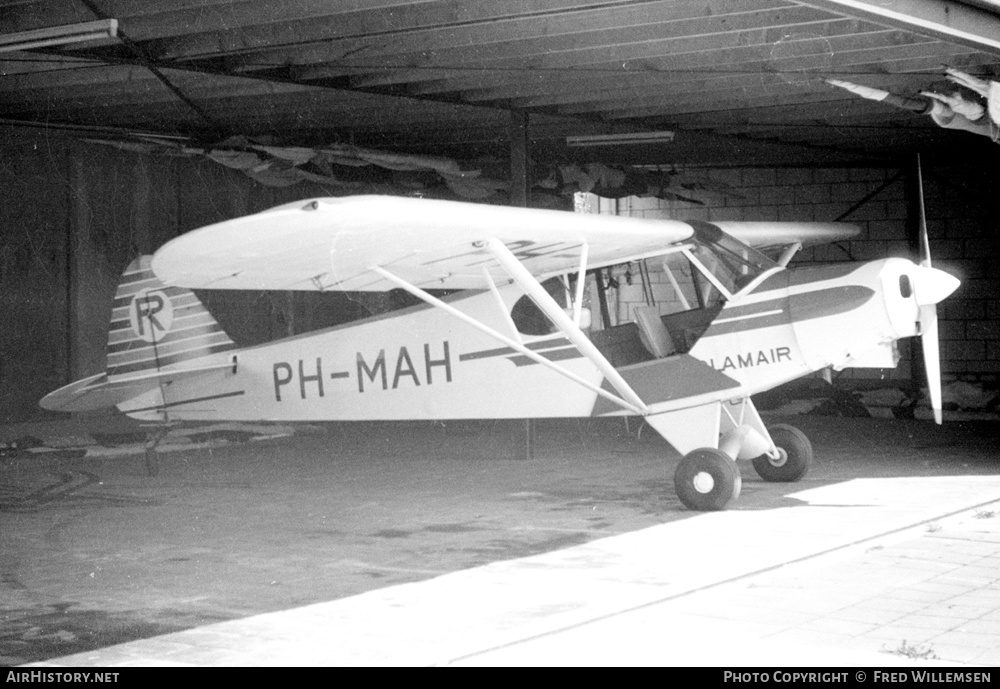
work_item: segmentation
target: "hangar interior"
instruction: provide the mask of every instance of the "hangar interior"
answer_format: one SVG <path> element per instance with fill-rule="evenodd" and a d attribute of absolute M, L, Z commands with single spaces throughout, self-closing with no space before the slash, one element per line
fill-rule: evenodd
<path fill-rule="evenodd" d="M 57 428 L 42 446 L 0 445 L 0 666 L 255 665 L 523 664 L 888 665 L 889 661 L 1000 664 L 996 544 L 1000 542 L 997 401 L 1000 397 L 1000 243 L 997 239 L 998 134 L 990 83 L 1000 82 L 1000 4 L 995 0 L 531 0 L 0 0 L 0 181 L 3 185 L 0 291 L 6 319 L 0 333 L 0 431 Z M 852 222 L 862 231 L 850 241 L 804 248 L 791 259 L 793 267 L 916 255 L 924 216 L 935 266 L 961 277 L 962 287 L 939 308 L 943 378 L 989 392 L 990 415 L 937 425 L 920 420 L 797 415 L 820 460 L 802 483 L 770 482 L 748 468 L 734 509 L 705 515 L 684 507 L 666 469 L 677 460 L 660 436 L 616 419 L 538 421 L 537 461 L 524 461 L 524 422 L 510 421 L 356 423 L 175 428 L 177 441 L 152 473 L 145 433 L 120 433 L 119 416 L 43 416 L 38 399 L 67 382 L 104 370 L 109 315 L 120 273 L 130 261 L 193 229 L 310 197 L 384 194 L 669 219 Z M 257 343 L 397 308 L 399 294 L 200 291 L 199 295 L 238 344 Z M 657 266 L 632 264 L 601 271 L 612 324 L 667 289 Z M 896 369 L 849 369 L 834 379 L 838 389 L 923 386 L 917 346 Z M 636 278 L 650 268 L 648 292 Z"/>
<path fill-rule="evenodd" d="M 978 133 L 947 128 L 917 109 L 933 102 L 920 92 L 950 93 L 946 67 L 986 80 L 1000 79 L 1000 6 L 990 0 L 877 2 L 754 0 L 545 0 L 529 3 L 445 0 L 271 3 L 263 0 L 4 0 L 0 5 L 0 110 L 3 241 L 0 272 L 7 324 L 0 336 L 0 418 L 9 423 L 38 417 L 37 399 L 73 379 L 103 370 L 110 304 L 119 274 L 130 259 L 192 229 L 302 198 L 377 193 L 556 208 L 679 219 L 849 221 L 863 228 L 856 240 L 802 250 L 792 264 L 916 255 L 922 191 L 934 264 L 962 278 L 962 289 L 942 305 L 941 333 L 943 377 L 996 389 L 1000 370 L 1000 243 L 997 238 L 998 128 Z M 213 311 L 240 344 L 305 331 L 393 307 L 393 297 L 263 293 L 203 295 Z M 899 370 L 853 370 L 851 383 L 890 380 L 902 386 L 919 384 L 906 351 Z M 617 280 L 617 309 L 642 301 L 623 268 L 606 276 Z"/>

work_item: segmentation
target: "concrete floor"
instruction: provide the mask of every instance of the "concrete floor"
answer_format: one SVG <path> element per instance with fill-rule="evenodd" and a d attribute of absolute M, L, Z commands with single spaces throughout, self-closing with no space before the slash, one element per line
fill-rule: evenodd
<path fill-rule="evenodd" d="M 343 424 L 303 429 L 293 437 L 160 455 L 160 475 L 150 478 L 140 456 L 73 458 L 66 455 L 17 456 L 0 461 L 0 663 L 8 665 L 52 659 L 141 638 L 330 601 L 504 561 L 553 552 L 662 525 L 707 524 L 706 516 L 686 511 L 673 496 L 671 473 L 678 457 L 649 429 L 627 432 L 622 421 L 540 423 L 535 460 L 521 460 L 521 427 L 518 423 Z M 850 482 L 866 478 L 893 479 L 878 490 L 900 491 L 888 499 L 906 504 L 912 480 L 938 477 L 951 492 L 941 509 L 973 509 L 1000 496 L 992 487 L 1000 472 L 998 423 L 954 422 L 940 428 L 924 422 L 802 416 L 769 420 L 795 423 L 811 436 L 818 463 L 801 484 L 765 484 L 745 465 L 742 496 L 725 519 L 765 514 L 801 522 L 795 536 L 804 546 L 838 530 L 838 512 L 827 507 L 819 522 L 802 521 L 803 491 L 833 487 L 869 499 Z M 38 434 L 73 435 L 87 430 L 62 427 L 34 429 Z M 887 521 L 881 533 L 890 534 L 914 523 Z M 983 491 L 961 495 L 963 485 L 983 486 Z"/>

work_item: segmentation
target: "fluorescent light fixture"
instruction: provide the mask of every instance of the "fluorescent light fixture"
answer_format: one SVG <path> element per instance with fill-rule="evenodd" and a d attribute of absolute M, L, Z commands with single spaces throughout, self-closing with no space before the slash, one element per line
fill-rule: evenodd
<path fill-rule="evenodd" d="M 641 132 L 618 134 L 575 136 L 566 137 L 566 144 L 571 147 L 577 147 L 659 143 L 671 143 L 674 139 L 674 131 L 649 131 Z"/>
<path fill-rule="evenodd" d="M 117 37 L 118 23 L 117 18 L 100 20 L 26 31 L 10 34 L 0 35 L 0 52 L 7 52 L 89 41 L 99 39 Z"/>

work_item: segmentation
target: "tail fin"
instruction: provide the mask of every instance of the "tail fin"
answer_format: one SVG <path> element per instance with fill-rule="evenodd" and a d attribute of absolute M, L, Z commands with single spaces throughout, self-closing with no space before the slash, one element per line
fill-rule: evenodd
<path fill-rule="evenodd" d="M 116 292 L 109 331 L 107 355 L 107 374 L 109 381 L 177 367 L 185 362 L 212 354 L 233 349 L 237 347 L 192 291 L 164 285 L 150 269 L 151 256 L 143 256 L 130 263 L 125 270 Z"/>

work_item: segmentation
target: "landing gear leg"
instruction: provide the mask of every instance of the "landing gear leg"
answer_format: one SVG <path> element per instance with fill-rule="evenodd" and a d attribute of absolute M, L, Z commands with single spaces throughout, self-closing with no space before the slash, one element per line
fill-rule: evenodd
<path fill-rule="evenodd" d="M 799 429 L 783 424 L 776 424 L 769 429 L 765 427 L 751 400 L 746 398 L 724 404 L 719 447 L 734 459 L 751 460 L 755 469 L 763 480 L 773 482 L 792 482 L 800 480 L 806 473 L 812 461 L 813 451 L 808 439 Z"/>
<path fill-rule="evenodd" d="M 808 470 L 813 454 L 811 444 L 802 432 L 790 426 L 778 424 L 768 431 L 751 400 L 747 397 L 644 417 L 645 421 L 681 452 L 686 452 L 674 474 L 675 490 L 682 503 L 689 509 L 703 511 L 721 510 L 738 497 L 741 489 L 741 478 L 737 460 L 751 460 L 756 470 L 764 480 L 787 482 L 800 480 Z"/>

